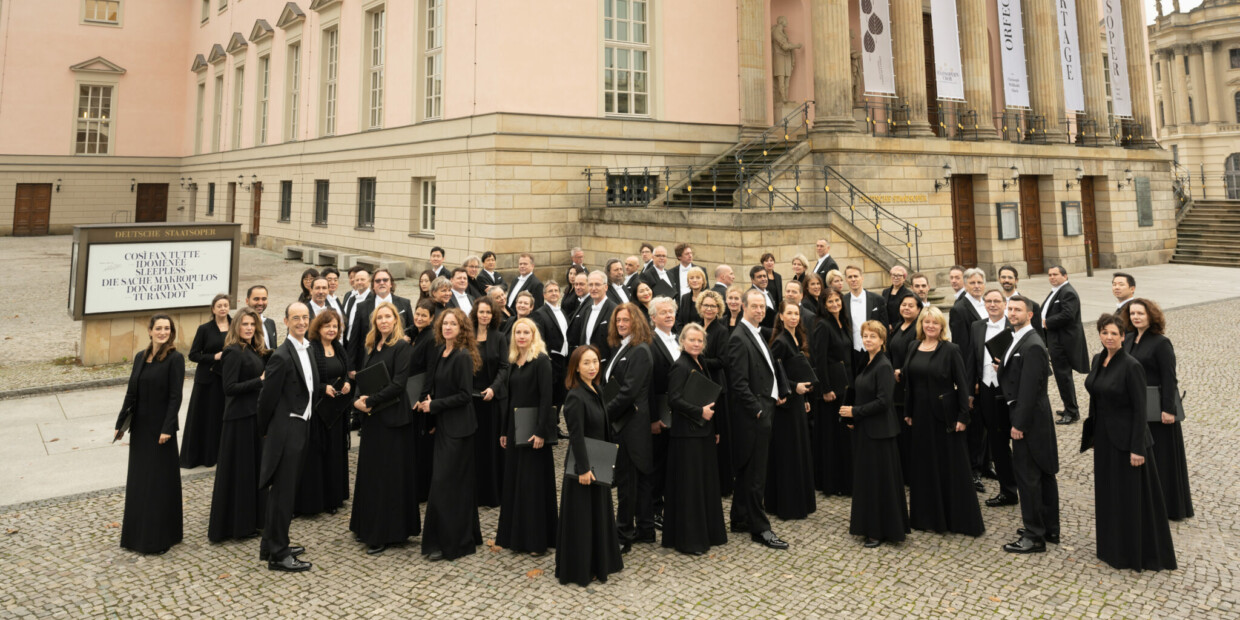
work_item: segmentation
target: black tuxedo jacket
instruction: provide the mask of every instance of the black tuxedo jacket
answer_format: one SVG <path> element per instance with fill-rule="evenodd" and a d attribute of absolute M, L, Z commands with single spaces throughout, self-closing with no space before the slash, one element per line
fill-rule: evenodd
<path fill-rule="evenodd" d="M 546 304 L 533 312 L 530 317 L 534 322 L 545 344 L 548 355 L 558 355 L 566 340 L 566 331 L 561 331 L 559 324 L 550 305 Z M 566 324 L 572 317 L 565 313 Z"/>
<path fill-rule="evenodd" d="M 365 301 L 359 303 L 355 310 L 357 315 L 349 332 L 347 349 L 350 356 L 350 367 L 357 371 L 365 368 L 365 339 L 370 328 L 370 318 L 376 305 L 376 295 L 372 292 Z M 391 293 L 391 300 L 398 310 L 400 320 L 406 334 L 411 333 L 413 326 L 413 310 L 410 300 Z"/>
<path fill-rule="evenodd" d="M 678 296 L 682 296 L 688 291 L 680 289 L 680 279 L 681 265 L 678 263 L 667 270 L 668 275 L 677 290 Z M 685 270 L 695 267 L 702 269 L 704 276 L 706 272 L 705 268 L 694 263 L 690 263 L 689 267 Z M 708 287 L 710 286 L 709 276 L 705 276 L 705 286 Z"/>
<path fill-rule="evenodd" d="M 719 294 L 726 301 L 726 294 L 728 286 L 718 282 L 711 286 L 711 290 L 713 290 Z"/>
<path fill-rule="evenodd" d="M 985 349 L 985 337 L 989 318 L 984 318 L 973 322 L 969 327 L 968 347 L 961 345 L 961 351 L 964 357 L 968 388 L 967 392 L 971 395 L 976 393 L 975 387 L 980 388 L 985 365 L 992 363 L 994 357 Z M 1004 330 L 1010 330 L 1010 324 L 1005 316 L 1003 322 Z M 953 330 L 953 340 L 956 334 Z"/>
<path fill-rule="evenodd" d="M 518 293 L 521 291 L 528 291 L 534 298 L 534 309 L 537 309 L 544 304 L 543 293 L 543 284 L 532 272 L 521 287 L 517 289 Z M 516 315 L 515 304 L 509 304 L 509 313 Z M 514 281 L 512 286 L 516 287 L 519 280 L 519 276 Z M 508 292 L 509 298 L 514 299 L 511 288 Z"/>
<path fill-rule="evenodd" d="M 641 281 L 646 282 L 650 288 L 654 291 L 658 282 L 662 281 L 658 274 L 657 269 L 652 265 L 644 270 L 641 275 Z M 672 289 L 676 292 L 674 299 L 678 299 L 680 294 L 678 277 L 673 270 L 675 267 L 664 270 Z"/>
<path fill-rule="evenodd" d="M 616 438 L 635 466 L 641 473 L 651 473 L 653 466 L 653 451 L 650 424 L 650 394 L 653 362 L 650 344 L 644 344 L 621 346 L 615 353 L 614 363 L 610 360 L 602 368 L 605 374 L 608 365 L 611 366 L 608 382 L 619 382 L 619 388 L 615 397 L 606 404 L 607 415 L 614 428 L 621 428 Z"/>
<path fill-rule="evenodd" d="M 1049 356 L 1046 346 L 1035 332 L 1028 332 L 1017 341 L 1011 354 L 1001 366 L 998 374 L 1001 388 L 1009 406 L 1009 415 L 1012 427 L 1023 432 L 1027 446 L 1039 468 L 1049 473 L 1057 473 L 1059 465 L 1054 421 L 1048 396 Z"/>
<path fill-rule="evenodd" d="M 431 270 L 433 274 L 432 279 L 436 278 L 441 276 L 450 279 L 451 277 L 451 272 L 446 266 L 447 265 L 442 265 L 437 269 L 432 268 L 428 264 L 428 270 Z"/>
<path fill-rule="evenodd" d="M 587 296 L 587 300 L 578 307 L 569 323 L 567 332 L 570 352 L 577 347 L 588 344 L 596 346 L 600 352 L 600 363 L 605 365 L 610 358 L 610 349 L 607 340 L 611 316 L 616 306 L 611 300 L 605 299 L 601 308 L 594 320 L 594 325 L 590 341 L 586 341 L 586 323 L 590 318 L 590 311 L 594 301 Z"/>
<path fill-rule="evenodd" d="M 821 266 L 816 268 L 814 272 L 822 278 L 825 286 L 826 280 L 826 276 L 829 271 L 839 269 L 837 262 L 828 254 L 825 261 L 823 261 Z M 815 257 L 815 264 L 817 264 L 818 259 Z"/>
<path fill-rule="evenodd" d="M 762 352 L 765 349 L 773 364 L 774 358 L 764 342 L 755 337 L 749 328 L 739 323 L 729 337 L 728 374 L 730 400 L 728 414 L 732 425 L 734 454 L 737 459 L 733 466 L 744 466 L 753 452 L 755 431 L 762 426 L 769 429 L 776 401 L 770 397 L 776 379 Z"/>
<path fill-rule="evenodd" d="M 561 308 L 565 315 L 570 321 L 573 316 L 582 303 L 582 299 L 578 298 L 570 287 L 568 294 L 562 297 Z M 587 294 L 586 299 L 589 298 Z"/>
<path fill-rule="evenodd" d="M 263 317 L 263 322 L 266 332 L 266 340 L 265 345 L 269 352 L 271 352 L 275 350 L 277 346 L 277 338 L 278 334 L 275 321 L 270 318 Z"/>
<path fill-rule="evenodd" d="M 494 272 L 493 275 L 488 275 L 488 272 L 484 270 L 480 270 L 477 280 L 485 289 L 491 286 L 500 286 L 507 291 L 507 287 L 503 277 L 499 272 Z"/>
<path fill-rule="evenodd" d="M 621 298 L 614 285 L 608 282 L 606 297 L 616 305 L 629 302 L 635 302 L 635 296 L 628 288 L 623 285 L 621 285 L 627 298 L 627 301 Z"/>
<path fill-rule="evenodd" d="M 258 429 L 261 436 L 267 437 L 260 469 L 259 488 L 266 488 L 280 465 L 281 457 L 286 443 L 285 438 L 290 431 L 290 424 L 301 424 L 300 420 L 294 421 L 290 414 L 303 415 L 310 403 L 312 395 L 307 383 L 303 368 L 293 343 L 286 339 L 267 362 L 263 383 L 258 400 Z M 311 358 L 309 366 L 311 370 L 310 385 L 320 385 L 316 363 Z"/>
<path fill-rule="evenodd" d="M 959 346 L 963 354 L 968 356 L 971 349 L 971 327 L 975 322 L 987 317 L 979 314 L 969 300 L 969 296 L 966 291 L 953 305 L 949 314 L 949 328 L 951 332 L 951 341 Z"/>
<path fill-rule="evenodd" d="M 672 359 L 672 354 L 656 334 L 649 346 L 652 353 L 652 375 L 649 393 L 650 407 L 650 417 L 649 422 L 652 423 L 660 419 L 660 414 L 656 408 L 659 397 L 667 395 L 671 369 L 676 360 Z"/>
<path fill-rule="evenodd" d="M 887 316 L 885 303 L 880 295 L 867 290 L 864 291 L 866 312 L 865 315 L 867 321 L 872 320 L 876 320 L 886 325 Z M 851 307 L 851 300 L 852 296 L 851 292 L 846 289 L 842 298 L 843 305 L 840 313 L 847 314 L 850 324 L 852 320 Z"/>
<path fill-rule="evenodd" d="M 1046 344 L 1053 359 L 1067 359 L 1073 370 L 1083 373 L 1089 372 L 1089 360 L 1084 330 L 1081 320 L 1081 308 L 1079 296 L 1070 283 L 1065 282 L 1052 299 L 1050 295 L 1043 303 L 1043 308 L 1049 303 L 1049 308 L 1046 313 L 1046 324 L 1045 328 Z M 1037 314 L 1033 320 L 1041 323 L 1041 315 Z"/>

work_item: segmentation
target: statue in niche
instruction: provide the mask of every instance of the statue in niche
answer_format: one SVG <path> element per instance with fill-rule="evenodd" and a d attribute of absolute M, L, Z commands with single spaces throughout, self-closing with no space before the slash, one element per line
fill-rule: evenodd
<path fill-rule="evenodd" d="M 855 45 L 851 45 L 855 40 L 855 33 L 850 32 L 850 54 L 851 76 L 852 95 L 854 103 L 860 103 L 863 99 L 864 90 L 863 85 L 862 55 Z"/>
<path fill-rule="evenodd" d="M 798 43 L 794 44 L 789 41 L 786 31 L 787 17 L 781 16 L 777 20 L 776 25 L 772 27 L 773 52 L 772 61 L 776 105 L 789 102 L 789 83 L 796 64 L 793 52 L 802 48 L 802 44 Z"/>

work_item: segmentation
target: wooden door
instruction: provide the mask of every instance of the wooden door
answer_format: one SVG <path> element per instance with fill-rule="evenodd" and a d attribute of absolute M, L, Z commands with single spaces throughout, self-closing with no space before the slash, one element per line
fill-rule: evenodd
<path fill-rule="evenodd" d="M 972 177 L 967 175 L 956 175 L 951 177 L 951 184 L 954 238 L 955 256 L 956 264 L 966 267 L 977 267 L 977 255 L 975 214 Z"/>
<path fill-rule="evenodd" d="M 1084 233 L 1090 245 L 1091 263 L 1094 268 L 1100 267 L 1100 254 L 1097 223 L 1093 177 L 1087 176 L 1082 178 L 1080 182 L 1082 218 Z"/>
<path fill-rule="evenodd" d="M 1021 230 L 1028 277 L 1044 274 L 1042 234 L 1038 185 L 1038 178 L 1034 176 L 1020 176 L 1020 196 Z"/>
<path fill-rule="evenodd" d="M 16 191 L 13 230 L 13 236 L 39 236 L 48 234 L 52 188 L 52 184 L 17 184 Z"/>
<path fill-rule="evenodd" d="M 940 127 L 939 106 L 937 94 L 937 75 L 934 51 L 933 31 L 931 16 L 927 13 L 922 13 L 923 25 L 924 52 L 925 62 L 927 119 L 934 134 L 941 137 L 944 135 L 944 129 Z"/>
<path fill-rule="evenodd" d="M 137 187 L 137 198 L 135 216 L 135 222 L 139 223 L 148 222 L 165 222 L 167 213 L 168 184 L 151 184 L 139 183 Z"/>
<path fill-rule="evenodd" d="M 236 207 L 237 183 L 231 181 L 228 185 L 227 202 L 226 206 L 227 212 L 227 222 L 231 223 L 235 223 Z"/>
<path fill-rule="evenodd" d="M 251 230 L 249 240 L 249 245 L 255 245 L 260 228 L 260 218 L 261 204 L 262 186 L 262 182 L 253 182 L 251 187 L 252 193 L 252 201 Z"/>

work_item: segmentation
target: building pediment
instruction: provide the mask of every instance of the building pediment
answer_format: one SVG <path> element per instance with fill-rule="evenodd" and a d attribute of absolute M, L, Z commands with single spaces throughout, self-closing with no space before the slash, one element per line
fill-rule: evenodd
<path fill-rule="evenodd" d="M 277 22 L 277 28 L 286 29 L 290 26 L 300 23 L 305 20 L 305 13 L 299 8 L 295 2 L 288 2 L 284 7 Z"/>
<path fill-rule="evenodd" d="M 200 72 L 204 70 L 209 66 L 207 62 L 205 57 L 201 54 L 197 54 L 195 58 L 191 67 L 191 71 L 196 73 Z"/>
<path fill-rule="evenodd" d="M 126 69 L 100 56 L 71 66 L 70 70 L 75 72 L 98 73 L 122 75 L 126 73 Z"/>
<path fill-rule="evenodd" d="M 267 21 L 262 19 L 257 19 L 254 24 L 249 37 L 249 41 L 253 43 L 257 43 L 266 39 L 272 36 L 274 31 L 273 29 Z"/>
<path fill-rule="evenodd" d="M 340 4 L 341 0 L 312 0 L 311 4 L 309 8 L 317 12 L 328 8 L 334 5 Z"/>
<path fill-rule="evenodd" d="M 208 63 L 215 64 L 225 59 L 227 55 L 223 46 L 219 44 L 214 44 L 207 58 Z"/>
<path fill-rule="evenodd" d="M 248 43 L 245 37 L 239 32 L 234 32 L 230 38 L 226 51 L 229 55 L 234 55 L 239 53 L 244 54 L 248 46 Z"/>

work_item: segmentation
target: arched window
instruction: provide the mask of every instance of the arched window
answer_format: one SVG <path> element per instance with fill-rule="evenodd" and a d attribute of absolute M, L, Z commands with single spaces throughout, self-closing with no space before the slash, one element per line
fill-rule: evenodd
<path fill-rule="evenodd" d="M 1232 153 L 1225 161 L 1225 166 L 1224 181 L 1227 194 L 1227 198 L 1231 200 L 1240 199 L 1240 153 Z"/>

